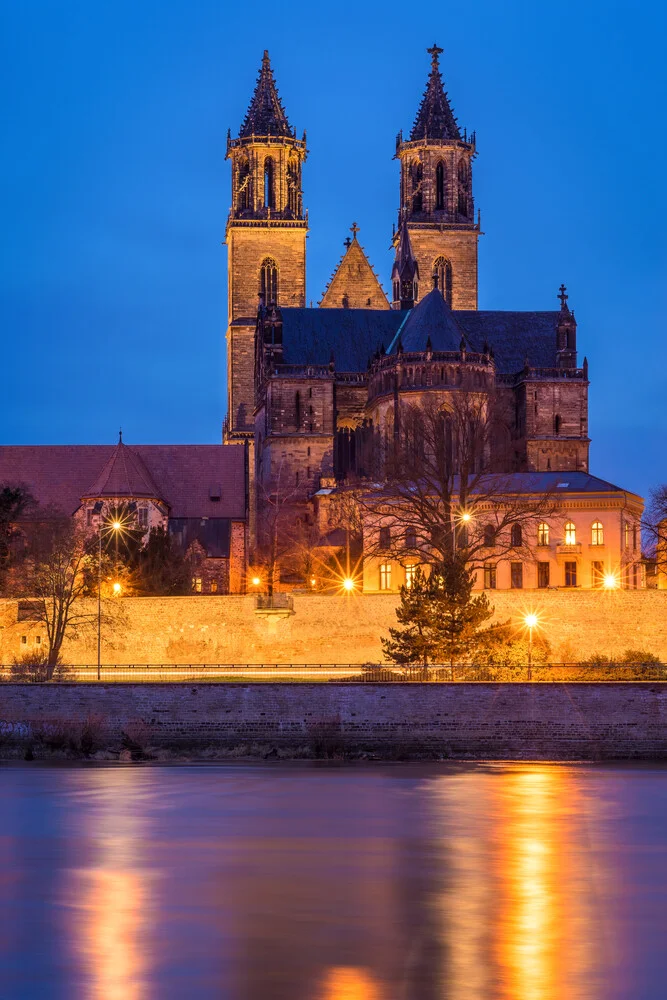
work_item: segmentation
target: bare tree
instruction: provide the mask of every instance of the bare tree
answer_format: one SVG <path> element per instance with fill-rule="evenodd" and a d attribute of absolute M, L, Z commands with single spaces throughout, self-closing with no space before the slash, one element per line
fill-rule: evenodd
<path fill-rule="evenodd" d="M 297 486 L 287 482 L 289 467 L 282 459 L 269 487 L 259 483 L 257 493 L 258 519 L 258 556 L 265 575 L 267 594 L 272 599 L 276 583 L 280 582 L 280 572 L 295 555 L 295 537 L 299 529 L 299 516 L 303 511 L 303 504 L 298 504 L 302 497 Z"/>
<path fill-rule="evenodd" d="M 382 440 L 381 470 L 374 484 L 360 484 L 355 497 L 363 512 L 366 553 L 389 552 L 398 557 L 414 556 L 419 563 L 449 562 L 459 553 L 472 566 L 491 550 L 495 558 L 512 550 L 520 559 L 528 556 L 527 535 L 541 522 L 555 514 L 559 505 L 554 492 L 519 490 L 512 474 L 491 472 L 491 425 L 489 400 L 487 394 L 461 390 L 450 394 L 446 403 L 429 398 L 414 404 L 400 404 L 399 421 L 391 440 Z"/>
<path fill-rule="evenodd" d="M 642 523 L 643 532 L 651 555 L 655 557 L 657 575 L 667 576 L 667 483 L 653 489 L 650 494 L 649 500 Z"/>

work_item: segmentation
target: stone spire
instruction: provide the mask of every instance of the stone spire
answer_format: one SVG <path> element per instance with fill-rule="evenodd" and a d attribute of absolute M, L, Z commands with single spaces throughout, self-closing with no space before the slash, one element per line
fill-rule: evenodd
<path fill-rule="evenodd" d="M 433 139 L 461 140 L 461 136 L 446 93 L 444 89 L 439 67 L 439 56 L 443 50 L 434 44 L 428 51 L 432 58 L 431 70 L 426 90 L 422 99 L 410 136 L 410 141 Z"/>
<path fill-rule="evenodd" d="M 399 231 L 396 252 L 396 256 L 392 270 L 393 308 L 411 309 L 417 300 L 418 294 L 419 267 L 412 248 L 406 216 L 404 213 Z"/>
<path fill-rule="evenodd" d="M 293 132 L 281 103 L 275 83 L 269 57 L 268 50 L 264 50 L 259 76 L 255 90 L 239 134 L 240 138 L 246 138 L 252 135 L 259 136 L 292 136 Z"/>

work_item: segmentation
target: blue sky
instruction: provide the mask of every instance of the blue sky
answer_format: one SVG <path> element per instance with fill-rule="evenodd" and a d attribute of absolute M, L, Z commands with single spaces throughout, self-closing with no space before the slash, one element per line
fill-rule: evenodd
<path fill-rule="evenodd" d="M 4 148 L 0 163 L 4 238 L 0 298 L 4 377 L 0 439 L 5 443 L 111 443 L 122 424 L 128 443 L 219 441 L 225 404 L 224 340 L 226 308 L 224 228 L 230 200 L 229 164 L 224 160 L 226 129 L 237 130 L 250 100 L 263 49 L 268 47 L 290 123 L 308 132 L 309 157 L 304 172 L 305 202 L 310 211 L 308 298 L 317 302 L 340 255 L 348 227 L 355 219 L 370 259 L 388 289 L 391 229 L 397 208 L 398 164 L 392 159 L 396 132 L 411 126 L 430 68 L 426 48 L 437 40 L 447 90 L 460 123 L 478 132 L 474 185 L 485 234 L 480 247 L 480 308 L 555 309 L 558 286 L 564 280 L 578 321 L 580 350 L 590 362 L 591 471 L 641 493 L 667 478 L 666 226 L 664 98 L 667 88 L 664 52 L 665 5 L 563 0 L 559 3 L 470 0 L 464 4 L 426 3 L 412 9 L 393 1 L 330 6 L 309 3 L 233 5 L 216 0 L 5 2 L 0 9 L 0 86 Z"/>

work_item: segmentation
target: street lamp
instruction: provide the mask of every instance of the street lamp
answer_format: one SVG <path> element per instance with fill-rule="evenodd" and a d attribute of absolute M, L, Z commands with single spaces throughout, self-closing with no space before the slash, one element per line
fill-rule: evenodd
<path fill-rule="evenodd" d="M 252 585 L 256 587 L 260 585 L 261 581 L 260 577 L 256 576 L 254 576 L 251 581 Z"/>
<path fill-rule="evenodd" d="M 532 681 L 532 653 L 533 631 L 538 625 L 538 616 L 534 613 L 527 613 L 524 618 L 524 625 L 527 627 L 529 635 L 528 662 L 528 680 Z"/>
<path fill-rule="evenodd" d="M 343 587 L 348 593 L 354 590 L 356 585 L 354 580 L 350 577 L 346 577 L 343 581 Z"/>
<path fill-rule="evenodd" d="M 103 523 L 102 516 L 100 513 L 98 537 L 98 597 L 97 620 L 97 676 L 98 682 L 101 678 L 101 594 L 102 572 L 102 533 Z M 115 520 L 107 525 L 107 529 L 113 531 L 117 540 L 118 534 L 122 527 L 121 521 Z M 120 584 L 116 583 L 114 586 L 114 593 L 120 592 Z"/>
<path fill-rule="evenodd" d="M 604 575 L 603 582 L 603 587 L 608 590 L 613 589 L 617 589 L 619 586 L 619 580 L 617 574 L 609 572 Z"/>
<path fill-rule="evenodd" d="M 115 596 L 119 596 L 122 588 L 120 583 L 118 582 L 114 582 L 113 585 L 113 592 Z"/>

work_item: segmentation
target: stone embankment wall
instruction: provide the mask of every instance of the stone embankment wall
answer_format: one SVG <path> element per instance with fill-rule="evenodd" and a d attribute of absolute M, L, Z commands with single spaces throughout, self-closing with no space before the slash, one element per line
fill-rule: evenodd
<path fill-rule="evenodd" d="M 563 759 L 667 758 L 667 684 L 382 684 L 121 684 L 78 684 L 0 686 L 0 737 L 25 742 L 42 727 L 80 724 L 92 717 L 106 739 L 118 741 L 124 731 L 145 746 L 198 747 L 211 744 L 221 747 L 312 748 L 325 741 L 338 750 L 364 750 L 395 754 L 422 752 L 450 757 Z"/>
<path fill-rule="evenodd" d="M 107 619 L 102 628 L 102 660 L 106 663 L 349 663 L 378 662 L 382 657 L 380 640 L 396 622 L 397 595 L 334 597 L 308 595 L 294 596 L 295 615 L 279 618 L 255 614 L 253 596 L 203 596 L 123 599 L 104 602 Z M 564 662 L 598 653 L 619 654 L 627 648 L 645 648 L 667 661 L 667 590 L 661 591 L 496 592 L 490 595 L 498 620 L 520 620 L 528 610 L 539 612 L 544 635 L 549 639 L 554 660 Z M 6 663 L 19 653 L 34 649 L 38 637 L 46 643 L 43 626 L 29 621 L 17 621 L 17 601 L 0 601 L 0 659 Z M 64 662 L 75 664 L 96 663 L 97 656 L 95 625 L 67 641 L 63 651 Z M 94 618 L 96 606 L 93 600 L 88 607 Z"/>

